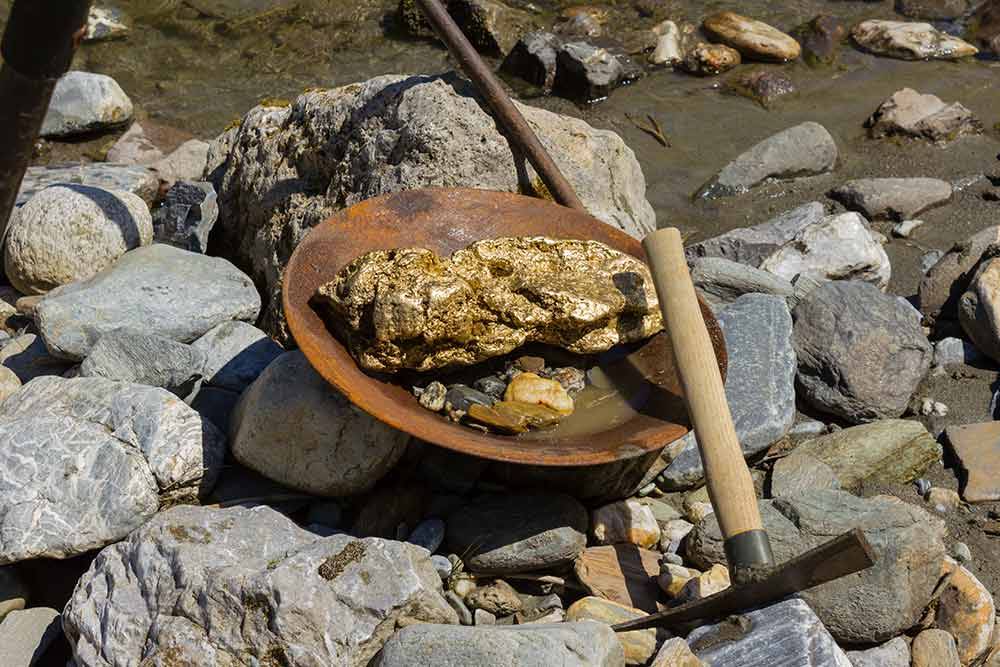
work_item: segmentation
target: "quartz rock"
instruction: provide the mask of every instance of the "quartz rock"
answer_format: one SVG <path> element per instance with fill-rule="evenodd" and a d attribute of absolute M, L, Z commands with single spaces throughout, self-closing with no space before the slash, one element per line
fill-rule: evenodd
<path fill-rule="evenodd" d="M 852 37 L 857 44 L 875 54 L 907 60 L 956 59 L 975 55 L 979 50 L 965 41 L 938 30 L 928 23 L 875 20 L 867 20 L 856 25 L 851 32 Z"/>
<path fill-rule="evenodd" d="M 785 62 L 798 58 L 801 50 L 795 39 L 763 22 L 728 11 L 714 14 L 706 18 L 703 25 L 707 32 L 723 43 L 736 49 L 744 58 L 758 60 Z"/>
<path fill-rule="evenodd" d="M 606 350 L 617 344 L 645 339 L 661 330 L 662 322 L 655 290 L 646 267 L 641 261 L 593 241 L 555 240 L 541 237 L 482 240 L 444 260 L 428 250 L 418 248 L 368 252 L 342 269 L 335 280 L 321 287 L 316 298 L 332 325 L 344 333 L 355 358 L 364 369 L 384 372 L 407 368 L 422 371 L 453 365 L 468 365 L 511 352 L 528 341 L 560 345 L 574 353 L 587 354 Z"/>
<path fill-rule="evenodd" d="M 907 220 L 928 209 L 948 202 L 952 196 L 952 187 L 948 182 L 931 178 L 874 178 L 853 180 L 833 190 L 831 195 L 849 209 L 859 211 L 870 219 L 887 218 L 895 220 Z"/>
<path fill-rule="evenodd" d="M 676 65 L 682 62 L 684 58 L 681 33 L 676 23 L 668 20 L 663 22 L 656 27 L 658 38 L 654 49 L 648 58 L 650 63 L 656 65 Z"/>
<path fill-rule="evenodd" d="M 921 94 L 911 88 L 903 88 L 885 100 L 865 123 L 870 135 L 875 138 L 898 134 L 928 139 L 935 142 L 944 143 L 960 136 L 982 133 L 982 126 L 971 111 L 958 102 L 947 105 L 938 97 L 928 94 Z"/>
<path fill-rule="evenodd" d="M 719 564 L 715 564 L 706 572 L 698 574 L 687 581 L 679 593 L 677 599 L 681 602 L 687 602 L 699 600 L 729 588 L 731 584 L 729 572 L 726 566 Z"/>
<path fill-rule="evenodd" d="M 660 537 L 660 528 L 650 508 L 634 499 L 628 499 L 594 509 L 591 520 L 591 532 L 598 544 L 632 543 L 640 547 L 648 548 L 658 544 Z"/>
<path fill-rule="evenodd" d="M 77 71 L 65 73 L 57 82 L 40 133 L 41 137 L 64 137 L 108 129 L 125 124 L 132 118 L 134 109 L 131 101 L 115 80 L 106 75 Z"/>
<path fill-rule="evenodd" d="M 573 400 L 559 382 L 555 380 L 541 377 L 533 373 L 524 372 L 516 375 L 506 389 L 503 400 L 544 406 L 562 414 L 571 414 L 574 409 Z"/>

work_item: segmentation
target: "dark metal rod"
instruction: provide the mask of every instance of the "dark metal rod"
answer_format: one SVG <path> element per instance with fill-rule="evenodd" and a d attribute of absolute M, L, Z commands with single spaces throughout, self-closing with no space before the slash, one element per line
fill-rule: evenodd
<path fill-rule="evenodd" d="M 68 70 L 74 53 L 83 36 L 91 0 L 15 0 L 0 47 L 3 63 L 0 73 L 0 153 L 0 241 L 4 237 L 8 220 L 12 212 L 57 80 Z"/>
<path fill-rule="evenodd" d="M 496 119 L 535 169 L 556 201 L 562 205 L 582 211 L 587 211 L 574 190 L 540 142 L 534 132 L 513 103 L 491 70 L 485 63 L 454 21 L 439 0 L 416 0 L 417 4 L 438 36 L 445 44 L 464 72 L 472 81 L 491 109 Z"/>

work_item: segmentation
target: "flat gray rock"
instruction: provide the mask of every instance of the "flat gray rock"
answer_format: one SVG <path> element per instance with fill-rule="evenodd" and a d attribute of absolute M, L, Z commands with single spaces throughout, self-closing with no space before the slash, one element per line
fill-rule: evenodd
<path fill-rule="evenodd" d="M 41 607 L 18 611 L 14 611 L 7 615 L 0 624 L 0 663 L 6 667 L 31 667 L 42 663 L 38 662 L 51 644 L 61 637 L 60 613 L 54 609 Z"/>
<path fill-rule="evenodd" d="M 26 172 L 16 199 L 16 206 L 20 207 L 42 190 L 56 184 L 77 184 L 133 193 L 148 203 L 152 202 L 156 196 L 159 188 L 159 183 L 155 173 L 145 167 L 137 165 L 106 163 L 88 163 L 63 165 L 29 167 Z"/>
<path fill-rule="evenodd" d="M 770 479 L 770 497 L 776 497 L 789 496 L 818 489 L 840 489 L 840 483 L 834 470 L 824 462 L 807 454 L 788 456 L 778 460 L 772 468 Z"/>
<path fill-rule="evenodd" d="M 467 569 L 479 573 L 500 574 L 532 571 L 572 563 L 585 547 L 589 519 L 586 509 L 575 499 L 567 495 L 530 494 L 526 495 L 490 495 L 477 498 L 451 514 L 447 518 L 446 546 L 454 553 L 462 554 Z"/>
<path fill-rule="evenodd" d="M 64 612 L 63 627 L 77 664 L 84 666 L 137 664 L 220 665 L 246 664 L 249 656 L 267 656 L 272 664 L 366 666 L 404 618 L 432 623 L 457 623 L 457 618 L 442 597 L 441 581 L 424 549 L 380 538 L 355 539 L 344 534 L 321 538 L 296 526 L 291 520 L 267 506 L 214 509 L 180 505 L 162 513 L 121 542 L 105 549 L 81 579 Z"/>
<path fill-rule="evenodd" d="M 191 346 L 160 336 L 123 329 L 118 329 L 102 335 L 80 367 L 79 377 L 98 377 L 163 388 L 185 399 L 191 396 L 196 391 L 203 374 L 206 360 L 205 353 Z"/>
<path fill-rule="evenodd" d="M 761 294 L 747 294 L 719 312 L 718 319 L 723 331 L 730 360 L 725 383 L 726 395 L 738 437 L 745 456 L 750 456 L 764 450 L 787 433 L 794 422 L 796 357 L 792 344 L 792 320 L 783 297 Z M 695 434 L 690 433 L 684 447 L 661 474 L 661 479 L 668 488 L 679 489 L 692 486 L 703 480 L 704 472 Z"/>
<path fill-rule="evenodd" d="M 915 389 L 929 368 L 933 351 L 911 309 L 867 283 L 855 281 L 825 283 L 806 296 L 792 312 L 795 321 L 793 339 L 798 362 L 799 395 L 819 410 L 839 416 L 855 424 L 899 416 L 904 412 Z"/>
<path fill-rule="evenodd" d="M 786 297 L 793 294 L 794 289 L 791 283 L 784 279 L 771 273 L 749 266 L 718 257 L 710 257 L 694 260 L 691 264 L 691 276 L 694 283 L 709 304 L 718 309 L 733 302 L 744 294 L 759 293 Z"/>
<path fill-rule="evenodd" d="M 862 499 L 844 491 L 815 489 L 806 493 L 761 502 L 762 520 L 770 538 L 776 562 L 784 562 L 855 527 L 863 530 L 875 553 L 877 563 L 871 568 L 803 592 L 801 596 L 812 608 L 839 643 L 869 644 L 886 641 L 909 629 L 920 619 L 938 582 L 945 553 L 944 538 L 946 531 L 945 523 L 921 508 L 889 496 Z M 726 564 L 723 541 L 715 515 L 711 513 L 687 537 L 687 555 L 695 566 L 705 569 L 716 563 Z"/>
<path fill-rule="evenodd" d="M 283 353 L 282 348 L 263 332 L 250 324 L 239 321 L 230 321 L 218 325 L 192 343 L 192 347 L 205 355 L 204 376 L 210 385 L 238 392 L 242 391 L 254 381 L 270 363 Z"/>
<path fill-rule="evenodd" d="M 847 655 L 853 667 L 910 667 L 911 663 L 909 645 L 902 637 L 898 637 L 879 646 L 867 650 L 849 651 Z"/>
<path fill-rule="evenodd" d="M 933 207 L 946 203 L 951 199 L 953 190 L 951 184 L 943 180 L 932 178 L 873 178 L 852 180 L 833 190 L 830 195 L 850 210 L 862 212 L 869 219 L 909 220 L 918 214 Z"/>
<path fill-rule="evenodd" d="M 41 137 L 63 137 L 105 130 L 120 126 L 131 120 L 134 111 L 132 102 L 114 79 L 105 75 L 72 70 L 61 77 L 56 84 L 40 133 Z"/>
<path fill-rule="evenodd" d="M 191 342 L 219 324 L 232 320 L 255 320 L 260 308 L 260 298 L 251 280 L 226 260 L 184 251 L 164 244 L 155 244 L 126 253 L 112 266 L 87 281 L 66 286 L 43 300 L 35 309 L 36 323 L 52 355 L 79 361 L 87 356 L 99 337 L 106 332 L 121 328 L 140 330 L 182 342 Z"/>
<path fill-rule="evenodd" d="M 624 667 L 625 661 L 622 646 L 609 626 L 595 621 L 580 621 L 566 623 L 507 626 L 482 626 L 472 627 L 424 624 L 407 627 L 394 635 L 385 645 L 371 667 L 425 667 L 432 664 L 438 667 L 507 667 L 513 665 L 558 665 L 562 667 Z"/>
<path fill-rule="evenodd" d="M 833 170 L 839 152 L 835 142 L 825 127 L 814 122 L 807 122 L 787 129 L 759 142 L 731 162 L 698 193 L 697 197 L 712 198 L 742 194 L 769 178 L 786 179 L 820 174 Z"/>

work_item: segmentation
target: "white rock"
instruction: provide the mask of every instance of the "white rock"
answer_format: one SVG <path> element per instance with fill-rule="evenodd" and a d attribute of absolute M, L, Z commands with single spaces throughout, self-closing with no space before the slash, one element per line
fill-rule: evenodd
<path fill-rule="evenodd" d="M 124 124 L 131 120 L 134 110 L 132 102 L 114 79 L 104 75 L 78 71 L 66 73 L 57 83 L 40 133 L 44 137 L 62 137 L 103 130 Z"/>
<path fill-rule="evenodd" d="M 121 12 L 112 8 L 97 6 L 92 6 L 89 11 L 84 41 L 91 42 L 119 39 L 126 37 L 129 31 Z"/>
<path fill-rule="evenodd" d="M 975 55 L 979 50 L 965 41 L 937 30 L 930 23 L 877 20 L 867 20 L 856 25 L 851 32 L 853 39 L 862 47 L 876 54 L 909 60 L 940 59 L 956 59 Z"/>
<path fill-rule="evenodd" d="M 675 22 L 667 20 L 654 27 L 658 37 L 655 48 L 648 58 L 649 63 L 656 65 L 674 65 L 683 61 L 684 56 L 682 47 L 680 30 Z"/>
<path fill-rule="evenodd" d="M 591 532 L 599 544 L 631 543 L 641 547 L 650 548 L 659 543 L 661 530 L 651 509 L 633 498 L 606 505 L 593 511 L 591 522 Z"/>
<path fill-rule="evenodd" d="M 909 238 L 917 228 L 924 224 L 924 221 L 917 219 L 913 219 L 909 220 L 904 220 L 894 224 L 892 228 L 892 235 L 901 238 Z"/>
<path fill-rule="evenodd" d="M 21 388 L 22 384 L 17 375 L 11 370 L 4 366 L 0 366 L 0 403 L 4 400 L 15 393 Z"/>

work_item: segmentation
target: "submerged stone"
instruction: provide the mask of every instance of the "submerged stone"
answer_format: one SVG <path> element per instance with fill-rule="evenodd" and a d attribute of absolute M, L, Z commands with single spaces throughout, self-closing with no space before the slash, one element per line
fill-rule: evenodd
<path fill-rule="evenodd" d="M 978 49 L 965 41 L 938 30 L 928 23 L 891 21 L 881 20 L 870 20 L 857 24 L 850 33 L 857 44 L 874 54 L 908 60 L 955 59 L 976 55 Z"/>

